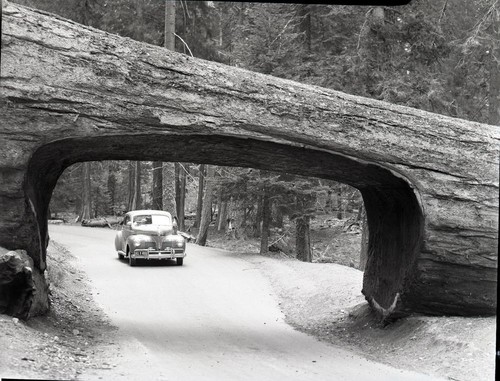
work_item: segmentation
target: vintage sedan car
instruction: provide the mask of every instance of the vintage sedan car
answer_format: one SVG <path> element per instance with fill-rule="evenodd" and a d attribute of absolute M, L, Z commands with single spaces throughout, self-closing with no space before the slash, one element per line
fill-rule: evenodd
<path fill-rule="evenodd" d="M 186 243 L 184 238 L 177 231 L 177 226 L 176 222 L 168 212 L 155 210 L 138 210 L 128 212 L 120 224 L 115 239 L 115 246 L 119 259 L 128 258 L 130 266 L 134 266 L 137 259 L 152 260 L 162 260 L 175 259 L 178 265 L 183 265 L 184 258 L 186 255 Z"/>

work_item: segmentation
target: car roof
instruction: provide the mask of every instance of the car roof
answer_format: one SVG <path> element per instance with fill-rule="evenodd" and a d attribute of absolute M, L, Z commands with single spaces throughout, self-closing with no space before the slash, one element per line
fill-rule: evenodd
<path fill-rule="evenodd" d="M 169 212 L 158 210 L 136 210 L 134 211 L 129 211 L 127 214 L 133 217 L 133 216 L 146 214 L 163 215 L 171 217 L 171 215 Z"/>

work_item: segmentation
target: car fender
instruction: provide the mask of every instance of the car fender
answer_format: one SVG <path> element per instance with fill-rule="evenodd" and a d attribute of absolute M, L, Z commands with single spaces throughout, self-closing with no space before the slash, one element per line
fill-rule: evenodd
<path fill-rule="evenodd" d="M 132 248 L 134 247 L 133 243 L 135 240 L 133 235 L 129 236 L 128 236 L 125 242 L 125 246 L 124 244 L 125 251 L 127 248 L 128 247 Z"/>
<path fill-rule="evenodd" d="M 116 251 L 123 251 L 122 238 L 122 232 L 120 231 L 116 233 L 115 240 L 115 247 Z"/>
<path fill-rule="evenodd" d="M 124 247 L 124 249 L 125 251 L 127 246 L 131 248 L 131 250 L 135 247 L 134 242 L 136 241 L 137 235 L 132 234 L 127 237 Z"/>

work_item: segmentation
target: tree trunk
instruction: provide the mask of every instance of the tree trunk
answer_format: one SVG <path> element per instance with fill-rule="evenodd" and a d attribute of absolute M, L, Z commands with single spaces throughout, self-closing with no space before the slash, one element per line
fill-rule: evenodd
<path fill-rule="evenodd" d="M 141 162 L 136 160 L 135 165 L 134 187 L 134 190 L 133 209 L 140 210 L 142 206 L 141 179 L 142 173 L 141 168 Z"/>
<path fill-rule="evenodd" d="M 222 191 L 219 189 L 215 191 L 217 195 L 215 205 L 216 203 L 217 214 L 215 224 L 219 231 L 218 226 L 220 222 L 222 205 Z"/>
<path fill-rule="evenodd" d="M 262 220 L 261 231 L 260 250 L 260 254 L 267 254 L 269 247 L 270 224 L 271 218 L 271 203 L 268 186 L 264 186 L 264 190 L 262 200 Z"/>
<path fill-rule="evenodd" d="M 343 218 L 342 203 L 342 188 L 340 184 L 338 185 L 337 194 L 336 204 L 337 212 L 337 219 L 341 219 Z"/>
<path fill-rule="evenodd" d="M 201 246 L 205 246 L 207 238 L 209 225 L 211 221 L 212 202 L 214 183 L 215 166 L 211 165 L 207 165 L 206 187 L 205 194 L 203 200 L 203 205 L 200 225 L 199 232 L 197 238 L 196 243 Z"/>
<path fill-rule="evenodd" d="M 135 5 L 135 9 L 136 13 L 135 20 L 135 25 L 134 36 L 137 41 L 143 41 L 144 39 L 144 26 L 143 11 L 144 1 L 142 0 L 136 0 L 134 1 Z"/>
<path fill-rule="evenodd" d="M 325 212 L 327 213 L 331 213 L 333 209 L 333 202 L 332 197 L 333 199 L 333 191 L 330 189 L 328 189 L 327 194 L 327 196 L 325 204 Z"/>
<path fill-rule="evenodd" d="M 240 229 L 241 227 L 244 231 L 247 227 L 248 221 L 249 216 L 254 209 L 254 207 L 255 206 L 251 205 L 250 206 L 242 208 L 242 218 L 240 224 Z"/>
<path fill-rule="evenodd" d="M 280 205 L 275 205 L 275 211 L 274 226 L 278 228 L 283 228 L 284 226 L 284 213 L 282 207 L 278 206 Z"/>
<path fill-rule="evenodd" d="M 221 204 L 218 219 L 218 226 L 217 230 L 219 231 L 224 230 L 227 224 L 227 216 L 228 202 L 226 201 L 221 201 Z"/>
<path fill-rule="evenodd" d="M 302 216 L 297 218 L 296 219 L 296 251 L 297 259 L 304 262 L 312 262 L 312 255 L 310 243 L 310 216 Z"/>
<path fill-rule="evenodd" d="M 128 164 L 128 195 L 127 210 L 130 211 L 136 209 L 134 208 L 135 184 L 135 166 L 133 161 L 129 161 Z"/>
<path fill-rule="evenodd" d="M 160 161 L 153 161 L 153 178 L 152 185 L 153 187 L 152 192 L 152 209 L 157 210 L 163 210 L 163 163 Z"/>
<path fill-rule="evenodd" d="M 204 185 L 204 178 L 206 174 L 206 165 L 204 164 L 200 164 L 199 169 L 198 191 L 197 202 L 196 214 L 195 221 L 193 227 L 198 228 L 200 225 L 202 210 L 203 203 Z"/>
<path fill-rule="evenodd" d="M 165 36 L 164 41 L 164 47 L 173 51 L 175 51 L 175 0 L 165 0 L 165 21 L 164 32 Z M 158 210 L 163 210 L 164 205 L 163 201 L 164 197 L 163 182 L 163 162 L 159 161 L 153 161 L 153 186 L 152 199 L 153 209 Z M 166 209 L 172 212 L 174 209 Z"/>
<path fill-rule="evenodd" d="M 116 204 L 116 198 L 117 188 L 116 184 L 117 184 L 115 172 L 117 171 L 117 166 L 115 162 L 111 162 L 108 168 L 107 190 L 110 198 L 109 200 L 110 202 L 110 207 L 108 211 L 108 213 L 112 214 L 116 214 L 117 209 Z"/>
<path fill-rule="evenodd" d="M 87 220 L 91 218 L 91 162 L 84 162 L 82 168 L 82 200 L 80 217 L 80 221 Z"/>
<path fill-rule="evenodd" d="M 182 210 L 182 221 L 183 229 L 186 229 L 185 216 L 186 206 L 187 184 L 188 176 L 191 176 L 191 171 L 190 164 L 186 163 L 183 163 L 182 166 L 183 171 L 183 175 L 181 185 Z"/>
<path fill-rule="evenodd" d="M 163 210 L 167 211 L 175 215 L 176 211 L 175 194 L 175 171 L 173 162 L 165 162 L 163 165 Z"/>
<path fill-rule="evenodd" d="M 140 160 L 135 162 L 129 162 L 129 201 L 128 210 L 137 210 L 141 208 L 141 164 Z"/>
<path fill-rule="evenodd" d="M 175 51 L 175 34 L 176 12 L 176 0 L 165 0 L 165 18 L 164 41 L 164 47 L 170 50 Z"/>
<path fill-rule="evenodd" d="M 185 202 L 186 174 L 184 169 L 181 163 L 176 162 L 174 166 L 175 174 L 175 194 L 176 212 L 178 223 L 179 230 L 184 231 L 185 223 L 184 212 L 185 214 Z"/>
<path fill-rule="evenodd" d="M 69 164 L 95 160 L 145 160 L 182 161 L 270 169 L 340 181 L 360 189 L 366 207 L 370 230 L 370 253 L 364 274 L 363 293 L 370 302 L 388 308 L 397 300 L 397 310 L 434 313 L 480 314 L 495 313 L 498 246 L 498 191 L 499 131 L 498 127 L 458 119 L 251 72 L 194 58 L 76 24 L 8 1 L 2 9 L 2 49 L 0 93 L 0 139 L 4 153 L 0 158 L 0 245 L 9 249 L 25 249 L 34 261 L 33 270 L 40 276 L 46 268 L 46 250 L 48 242 L 47 214 L 51 193 L 59 176 Z"/>

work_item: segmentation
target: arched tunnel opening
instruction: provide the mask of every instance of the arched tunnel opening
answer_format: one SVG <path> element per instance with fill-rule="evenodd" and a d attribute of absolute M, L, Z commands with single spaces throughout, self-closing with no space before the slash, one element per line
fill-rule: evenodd
<path fill-rule="evenodd" d="M 77 162 L 111 160 L 158 161 L 176 161 L 261 169 L 333 180 L 350 185 L 360 191 L 366 208 L 369 229 L 368 252 L 363 285 L 363 293 L 371 304 L 386 310 L 393 310 L 397 302 L 404 299 L 406 307 L 412 304 L 412 296 L 407 292 L 416 274 L 416 261 L 422 241 L 423 213 L 414 188 L 409 182 L 386 168 L 334 153 L 321 151 L 308 147 L 299 147 L 260 140 L 226 136 L 151 134 L 135 135 L 106 136 L 97 138 L 68 138 L 49 143 L 39 148 L 31 158 L 25 182 L 25 193 L 36 220 L 37 233 L 27 249 L 32 256 L 37 267 L 44 270 L 48 235 L 47 221 L 51 196 L 58 179 L 66 168 Z"/>

